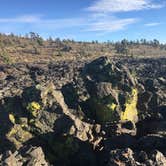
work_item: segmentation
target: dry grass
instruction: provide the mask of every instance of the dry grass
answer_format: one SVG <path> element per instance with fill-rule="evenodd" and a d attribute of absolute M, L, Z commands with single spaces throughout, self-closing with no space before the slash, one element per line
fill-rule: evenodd
<path fill-rule="evenodd" d="M 42 45 L 37 42 L 36 40 L 31 40 L 33 39 L 23 37 L 13 36 L 0 35 L 0 64 L 7 63 L 21 63 L 25 62 L 27 63 L 32 62 L 30 63 L 37 62 L 45 62 L 65 60 L 89 59 L 93 59 L 93 58 L 105 55 L 108 56 L 126 56 L 126 55 L 121 54 L 121 55 L 116 53 L 115 46 L 113 43 L 96 43 L 88 42 L 90 43 L 85 42 L 61 41 L 62 42 L 52 41 L 42 41 Z M 157 57 L 166 56 L 166 47 L 165 45 L 162 49 L 160 46 L 156 47 L 149 45 L 139 44 L 133 45 L 131 45 L 127 46 L 128 52 L 127 56 L 131 56 L 136 57 Z"/>

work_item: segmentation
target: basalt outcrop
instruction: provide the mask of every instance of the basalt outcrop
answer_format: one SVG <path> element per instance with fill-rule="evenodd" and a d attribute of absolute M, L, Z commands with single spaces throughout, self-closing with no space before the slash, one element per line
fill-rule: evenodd
<path fill-rule="evenodd" d="M 0 151 L 1 165 L 37 165 L 62 165 L 66 166 L 75 165 L 88 165 L 92 166 L 97 165 L 101 166 L 106 165 L 110 166 L 115 165 L 123 166 L 152 165 L 166 165 L 166 95 L 166 59 L 111 59 L 104 56 L 93 61 L 67 62 L 60 62 L 57 64 L 16 64 L 12 66 L 0 66 Z"/>

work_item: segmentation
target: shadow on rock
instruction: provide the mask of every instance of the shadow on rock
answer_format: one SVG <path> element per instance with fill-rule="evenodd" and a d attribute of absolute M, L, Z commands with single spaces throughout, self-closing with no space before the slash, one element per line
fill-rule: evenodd
<path fill-rule="evenodd" d="M 14 126 L 13 122 L 17 121 L 17 118 L 24 115 L 24 112 L 22 110 L 22 106 L 21 102 L 20 97 L 16 96 L 17 97 L 12 97 L 4 98 L 0 105 L 0 120 L 1 118 L 0 133 L 1 133 L 0 136 L 1 141 L 0 142 L 0 152 L 4 152 L 2 151 L 10 149 L 12 150 L 15 149 L 15 145 L 10 141 L 6 137 L 11 128 Z M 11 119 L 13 118 L 13 114 L 15 114 L 16 119 Z"/>
<path fill-rule="evenodd" d="M 87 165 L 92 166 L 97 165 L 96 160 L 96 156 L 91 145 L 87 142 L 83 142 L 78 139 L 71 136 L 65 135 L 58 135 L 54 133 L 48 133 L 46 134 L 40 135 L 32 139 L 25 143 L 25 145 L 29 145 L 30 144 L 33 146 L 41 146 L 44 152 L 49 163 L 56 165 L 67 166 L 82 166 Z"/>

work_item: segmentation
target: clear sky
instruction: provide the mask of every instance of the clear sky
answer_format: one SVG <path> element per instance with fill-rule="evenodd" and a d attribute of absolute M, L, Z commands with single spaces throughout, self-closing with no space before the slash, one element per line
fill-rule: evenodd
<path fill-rule="evenodd" d="M 8 33 L 12 32 L 16 34 L 23 34 L 27 33 L 31 31 L 35 32 L 46 38 L 50 36 L 54 38 L 58 37 L 63 38 L 71 38 L 77 40 L 84 40 L 88 41 L 95 40 L 104 41 L 111 40 L 120 40 L 124 38 L 132 40 L 143 38 L 150 40 L 156 38 L 162 42 L 166 42 L 166 0 L 0 0 L 0 33 Z"/>

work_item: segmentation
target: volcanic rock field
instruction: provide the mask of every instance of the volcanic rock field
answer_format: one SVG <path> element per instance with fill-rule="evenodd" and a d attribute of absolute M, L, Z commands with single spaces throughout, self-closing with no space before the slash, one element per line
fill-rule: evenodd
<path fill-rule="evenodd" d="M 63 61 L 55 63 L 20 63 L 0 66 L 0 165 L 5 166 L 86 166 L 166 166 L 166 58 L 116 58 L 100 57 L 93 60 L 67 61 Z"/>

